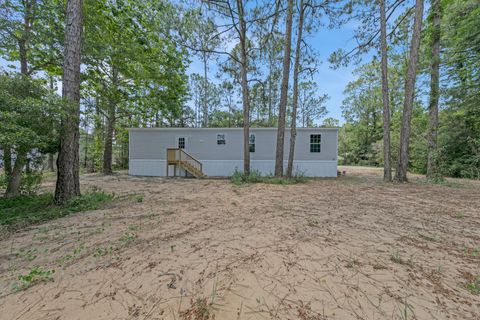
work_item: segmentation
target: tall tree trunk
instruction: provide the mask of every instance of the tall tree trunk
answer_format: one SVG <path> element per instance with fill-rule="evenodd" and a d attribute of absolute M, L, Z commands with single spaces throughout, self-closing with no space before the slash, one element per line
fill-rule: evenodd
<path fill-rule="evenodd" d="M 293 12 L 293 0 L 288 0 L 287 14 L 286 19 L 286 29 L 284 47 L 283 70 L 283 76 L 281 86 L 281 93 L 279 109 L 276 152 L 275 171 L 275 176 L 280 178 L 283 174 L 284 146 L 285 123 L 288 89 L 288 85 L 290 66 L 291 45 Z"/>
<path fill-rule="evenodd" d="M 409 56 L 407 73 L 405 83 L 405 92 L 402 123 L 400 135 L 400 146 L 395 179 L 400 182 L 407 182 L 407 173 L 409 157 L 409 147 L 410 133 L 411 119 L 413 107 L 415 90 L 415 85 L 418 62 L 421 33 L 423 18 L 423 14 L 424 0 L 416 0 L 413 33 L 411 41 L 410 52 Z"/>
<path fill-rule="evenodd" d="M 28 0 L 22 2 L 24 6 L 23 27 L 23 33 L 18 40 L 19 53 L 21 74 L 28 77 L 28 45 L 30 38 L 32 20 L 33 18 L 34 6 L 36 6 L 36 0 L 32 1 Z"/>
<path fill-rule="evenodd" d="M 20 189 L 22 173 L 25 164 L 27 159 L 26 157 L 27 153 L 23 151 L 17 152 L 15 163 L 10 175 L 7 186 L 5 194 L 5 198 L 11 198 L 16 197 L 20 195 Z"/>
<path fill-rule="evenodd" d="M 268 99 L 268 123 L 270 126 L 272 119 L 273 99 L 273 92 L 272 88 L 273 84 L 272 77 L 272 68 L 273 70 L 272 64 L 274 64 L 270 61 L 272 60 L 269 56 L 269 68 L 268 87 L 269 85 L 268 92 L 269 90 Z"/>
<path fill-rule="evenodd" d="M 344 154 L 343 155 L 343 165 L 347 165 L 348 161 L 347 156 L 347 151 L 346 134 L 347 136 L 346 128 L 346 124 L 344 124 L 343 129 L 342 142 L 343 146 L 343 150 Z"/>
<path fill-rule="evenodd" d="M 103 163 L 103 174 L 109 175 L 113 173 L 112 167 L 113 153 L 113 137 L 115 126 L 116 121 L 115 110 L 114 112 L 115 105 L 111 106 L 107 117 L 106 118 L 107 123 L 106 124 L 106 128 L 104 144 Z"/>
<path fill-rule="evenodd" d="M 239 26 L 241 65 L 241 83 L 242 91 L 243 113 L 244 142 L 244 174 L 250 174 L 250 161 L 249 140 L 250 110 L 249 90 L 248 87 L 247 72 L 248 60 L 247 54 L 246 27 L 246 23 L 244 15 L 244 9 L 242 0 L 237 0 L 237 5 L 239 17 Z"/>
<path fill-rule="evenodd" d="M 73 197 L 80 195 L 79 170 L 79 130 L 80 108 L 80 74 L 81 52 L 82 24 L 82 0 L 67 0 L 64 54 L 63 72 L 62 81 L 62 95 L 66 102 L 65 106 L 67 115 L 62 118 L 60 129 L 60 148 L 57 161 L 57 179 L 55 193 L 55 201 L 58 203 L 65 203 Z"/>
<path fill-rule="evenodd" d="M 54 172 L 54 154 L 52 153 L 48 153 L 47 166 L 47 170 L 51 172 Z"/>
<path fill-rule="evenodd" d="M 18 39 L 19 50 L 20 64 L 20 68 L 21 74 L 27 76 L 28 74 L 28 69 L 27 50 L 26 46 L 27 46 L 26 42 L 23 38 L 19 40 Z"/>
<path fill-rule="evenodd" d="M 87 123 L 87 119 L 86 118 L 85 127 L 85 146 L 84 161 L 84 165 L 83 166 L 85 170 L 87 168 L 88 160 L 88 155 L 89 139 L 88 127 Z"/>
<path fill-rule="evenodd" d="M 293 102 L 291 118 L 291 130 L 289 151 L 289 155 L 287 169 L 287 177 L 292 177 L 293 171 L 293 163 L 295 150 L 296 136 L 296 122 L 297 118 L 298 98 L 298 81 L 300 65 L 301 46 L 302 40 L 304 17 L 305 10 L 303 0 L 300 0 L 299 16 L 298 20 L 297 31 L 297 36 L 295 58 L 293 74 Z"/>
<path fill-rule="evenodd" d="M 50 152 L 49 154 L 48 152 L 47 166 L 47 170 L 51 172 L 53 172 L 55 171 L 54 166 L 54 154 Z M 49 76 L 49 86 L 51 91 L 53 92 L 54 90 L 54 78 L 53 76 Z"/>
<path fill-rule="evenodd" d="M 109 175 L 113 173 L 112 167 L 113 153 L 113 137 L 115 128 L 116 120 L 116 113 L 117 103 L 116 98 L 111 98 L 109 102 L 108 109 L 106 117 L 106 123 L 104 144 L 103 163 L 103 174 Z M 112 65 L 112 87 L 115 92 L 115 97 L 117 96 L 118 84 L 118 71 L 116 67 Z"/>
<path fill-rule="evenodd" d="M 391 157 L 390 126 L 390 116 L 388 78 L 388 63 L 387 52 L 386 29 L 386 23 L 385 0 L 380 0 L 380 13 L 381 19 L 380 23 L 381 29 L 381 63 L 382 85 L 383 118 L 383 142 L 384 164 L 384 181 L 388 182 L 392 182 Z"/>
<path fill-rule="evenodd" d="M 430 180 L 435 180 L 439 178 L 439 174 L 437 156 L 437 145 L 438 123 L 439 86 L 439 76 L 440 72 L 439 68 L 440 62 L 440 47 L 441 25 L 440 27 L 441 15 L 440 0 L 433 0 L 431 5 L 432 15 L 432 38 L 431 43 L 432 59 L 430 69 L 430 87 L 429 110 L 429 122 L 427 140 L 427 178 Z"/>
<path fill-rule="evenodd" d="M 4 155 L 8 160 L 8 164 L 5 165 L 5 169 L 7 174 L 7 189 L 4 197 L 14 197 L 19 195 L 20 188 L 23 169 L 27 160 L 26 158 L 27 152 L 19 151 L 17 150 L 16 158 L 12 169 L 12 149 L 8 145 Z M 22 2 L 24 7 L 23 24 L 23 31 L 20 37 L 17 41 L 19 53 L 20 71 L 23 76 L 29 77 L 28 62 L 28 46 L 31 33 L 31 27 L 34 16 L 33 14 L 35 10 L 36 1 L 26 1 Z"/>
<path fill-rule="evenodd" d="M 208 125 L 208 89 L 207 68 L 207 61 L 206 52 L 203 52 L 204 75 L 204 82 L 203 89 L 204 93 L 203 100 L 203 127 L 207 127 Z"/>
<path fill-rule="evenodd" d="M 3 151 L 4 167 L 4 171 L 8 182 L 8 180 L 12 171 L 12 155 L 10 146 L 6 145 L 4 146 L 3 147 Z"/>

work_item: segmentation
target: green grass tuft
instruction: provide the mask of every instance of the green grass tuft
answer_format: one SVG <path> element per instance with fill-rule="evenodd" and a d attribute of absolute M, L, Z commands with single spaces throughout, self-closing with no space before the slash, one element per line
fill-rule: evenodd
<path fill-rule="evenodd" d="M 52 194 L 47 193 L 36 195 L 21 196 L 16 198 L 0 198 L 0 225 L 9 230 L 14 230 L 31 225 L 59 218 L 73 213 L 100 209 L 107 203 L 113 199 L 113 195 L 108 194 L 98 189 L 93 189 L 80 196 L 75 198 L 65 205 L 55 205 Z"/>
<path fill-rule="evenodd" d="M 471 293 L 476 295 L 480 294 L 480 276 L 479 276 L 476 278 L 471 282 L 466 285 L 466 287 Z"/>
<path fill-rule="evenodd" d="M 38 283 L 43 282 L 53 281 L 52 275 L 55 273 L 55 270 L 43 270 L 40 266 L 35 266 L 28 274 L 24 275 L 19 275 L 18 279 L 19 279 L 20 283 L 15 283 L 13 286 L 14 291 L 24 290 Z"/>
<path fill-rule="evenodd" d="M 231 177 L 232 183 L 236 185 L 241 185 L 245 184 L 258 183 L 272 184 L 287 185 L 293 184 L 304 183 L 309 180 L 302 174 L 298 174 L 290 178 L 284 177 L 277 177 L 270 175 L 262 176 L 258 170 L 253 170 L 247 175 L 242 172 L 236 170 Z"/>

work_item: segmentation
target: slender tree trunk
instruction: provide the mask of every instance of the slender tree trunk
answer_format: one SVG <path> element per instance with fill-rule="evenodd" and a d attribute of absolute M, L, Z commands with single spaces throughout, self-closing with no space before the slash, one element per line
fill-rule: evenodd
<path fill-rule="evenodd" d="M 57 179 L 55 193 L 55 201 L 58 203 L 65 203 L 73 197 L 80 195 L 79 170 L 79 130 L 80 108 L 80 74 L 81 52 L 82 24 L 82 0 L 67 0 L 64 54 L 63 72 L 62 81 L 62 95 L 66 102 L 65 106 L 67 115 L 62 118 L 60 133 L 60 148 L 57 161 Z"/>
<path fill-rule="evenodd" d="M 346 128 L 346 124 L 344 124 L 343 128 L 343 132 L 342 141 L 344 154 L 343 157 L 343 165 L 347 165 L 348 161 L 347 156 L 347 151 L 346 134 L 347 136 Z"/>
<path fill-rule="evenodd" d="M 243 113 L 244 142 L 244 174 L 250 174 L 250 162 L 249 139 L 250 111 L 249 88 L 248 90 L 247 70 L 248 62 L 247 51 L 246 44 L 247 46 L 246 35 L 246 23 L 244 15 L 244 9 L 242 0 L 237 0 L 237 5 L 239 17 L 239 26 L 241 65 L 241 83 L 242 91 Z"/>
<path fill-rule="evenodd" d="M 290 142 L 289 151 L 289 155 L 287 169 L 287 177 L 291 178 L 293 173 L 293 165 L 295 149 L 296 137 L 296 122 L 297 118 L 298 98 L 298 81 L 300 65 L 301 46 L 303 34 L 303 28 L 305 8 L 304 7 L 303 0 L 300 0 L 300 9 L 297 28 L 297 35 L 294 67 L 293 74 L 293 100 L 292 113 Z"/>
<path fill-rule="evenodd" d="M 387 52 L 386 29 L 386 25 L 385 0 L 380 0 L 380 13 L 381 19 L 380 23 L 381 27 L 381 62 L 382 84 L 383 119 L 383 140 L 384 162 L 384 181 L 388 182 L 392 182 L 391 157 L 390 126 L 390 116 L 388 78 L 388 63 Z"/>
<path fill-rule="evenodd" d="M 21 151 L 17 154 L 15 163 L 10 175 L 7 186 L 5 194 L 5 198 L 12 198 L 16 197 L 20 195 L 20 189 L 22 173 L 24 167 L 27 159 L 26 158 L 27 152 Z"/>
<path fill-rule="evenodd" d="M 207 61 L 206 52 L 203 52 L 204 75 L 204 82 L 203 89 L 204 93 L 203 106 L 203 127 L 207 127 L 208 125 L 208 89 L 207 68 Z"/>
<path fill-rule="evenodd" d="M 113 153 L 113 136 L 115 128 L 116 119 L 115 110 L 116 107 L 113 103 L 110 107 L 109 112 L 106 118 L 107 123 L 106 124 L 106 128 L 104 144 L 103 163 L 103 174 L 109 175 L 113 173 L 112 167 Z"/>
<path fill-rule="evenodd" d="M 8 180 L 12 171 L 12 157 L 11 150 L 10 146 L 5 145 L 3 148 L 4 169 L 4 171 L 8 182 Z"/>
<path fill-rule="evenodd" d="M 20 39 L 18 42 L 19 47 L 20 67 L 21 74 L 27 76 L 28 74 L 28 66 L 26 42 L 24 39 Z"/>
<path fill-rule="evenodd" d="M 28 46 L 30 37 L 32 21 L 34 17 L 33 13 L 35 10 L 36 1 L 25 1 L 21 3 L 24 5 L 23 26 L 23 32 L 17 41 L 19 53 L 20 71 L 24 77 L 29 77 L 28 64 Z M 4 155 L 6 160 L 8 157 L 8 164 L 5 165 L 7 179 L 7 189 L 4 197 L 13 197 L 18 196 L 21 183 L 22 173 L 24 167 L 27 160 L 26 158 L 27 152 L 20 152 L 17 150 L 16 158 L 12 169 L 12 148 L 7 147 Z M 29 169 L 29 165 L 27 162 L 27 169 Z"/>
<path fill-rule="evenodd" d="M 437 156 L 437 145 L 438 123 L 439 86 L 439 76 L 440 72 L 439 68 L 440 62 L 440 38 L 441 26 L 440 28 L 441 15 L 440 0 L 433 0 L 431 5 L 432 15 L 432 36 L 431 45 L 432 57 L 430 75 L 431 79 L 430 84 L 429 115 L 429 122 L 427 140 L 427 178 L 430 180 L 436 180 L 439 176 Z"/>
<path fill-rule="evenodd" d="M 106 123 L 104 144 L 103 163 L 103 174 L 109 175 L 113 173 L 112 167 L 113 157 L 113 137 L 115 128 L 116 120 L 116 113 L 117 103 L 116 98 L 111 98 L 108 107 L 108 111 L 106 117 Z M 112 87 L 115 92 L 115 97 L 117 96 L 118 86 L 118 71 L 115 66 L 112 66 Z M 155 121 L 158 122 L 158 117 Z"/>
<path fill-rule="evenodd" d="M 400 146 L 395 179 L 400 182 L 407 182 L 407 173 L 409 157 L 409 146 L 411 119 L 414 100 L 416 75 L 418 63 L 422 24 L 423 20 L 423 14 L 424 0 L 416 0 L 413 33 L 411 41 L 410 52 L 408 63 L 407 74 L 405 82 L 405 92 L 402 123 L 400 135 Z"/>
<path fill-rule="evenodd" d="M 290 66 L 291 45 L 293 12 L 293 0 L 288 0 L 286 23 L 286 28 L 284 48 L 283 69 L 283 76 L 281 86 L 281 93 L 279 109 L 276 152 L 275 173 L 275 177 L 281 177 L 283 173 L 284 145 L 285 126 L 286 116 L 286 112 L 288 89 L 288 85 Z"/>
<path fill-rule="evenodd" d="M 86 121 L 85 126 L 85 148 L 84 161 L 84 165 L 83 166 L 85 170 L 87 168 L 88 160 L 88 149 L 89 139 L 88 126 Z"/>
<path fill-rule="evenodd" d="M 52 152 L 48 153 L 47 164 L 47 170 L 51 172 L 53 172 L 55 171 L 54 166 L 54 153 L 50 153 Z M 53 76 L 49 76 L 49 86 L 51 91 L 53 92 L 54 90 L 54 78 Z"/>
<path fill-rule="evenodd" d="M 47 166 L 47 170 L 51 172 L 52 172 L 56 171 L 54 169 L 54 154 L 52 153 L 48 153 Z"/>

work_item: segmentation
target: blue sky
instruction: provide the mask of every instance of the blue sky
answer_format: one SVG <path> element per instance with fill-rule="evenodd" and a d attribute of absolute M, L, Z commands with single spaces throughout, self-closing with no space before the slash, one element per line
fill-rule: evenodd
<path fill-rule="evenodd" d="M 320 90 L 319 94 L 327 94 L 331 97 L 326 103 L 328 113 L 327 117 L 332 117 L 340 120 L 340 124 L 344 122 L 341 113 L 341 106 L 343 98 L 343 91 L 348 82 L 354 79 L 352 72 L 355 66 L 342 67 L 336 70 L 331 69 L 327 60 L 330 54 L 334 51 L 340 48 L 346 49 L 351 48 L 355 45 L 353 39 L 354 23 L 349 23 L 337 29 L 329 29 L 325 27 L 315 33 L 307 38 L 308 43 L 316 50 L 320 57 L 321 63 L 318 67 L 318 72 L 314 75 L 313 80 L 316 81 Z M 199 60 L 194 57 L 188 71 L 190 73 L 203 73 L 203 68 Z M 209 75 L 212 79 L 216 71 L 216 63 L 213 59 L 210 63 Z M 7 62 L 0 58 L 0 68 L 6 68 Z"/>
<path fill-rule="evenodd" d="M 317 83 L 320 90 L 319 95 L 326 93 L 331 97 L 326 103 L 328 114 L 326 117 L 332 117 L 338 119 L 342 125 L 344 122 L 341 112 L 341 106 L 343 98 L 343 92 L 348 82 L 354 80 L 353 71 L 355 67 L 352 65 L 333 70 L 327 60 L 331 53 L 341 48 L 347 49 L 355 47 L 353 36 L 355 25 L 354 23 L 348 23 L 336 29 L 330 29 L 324 27 L 313 34 L 308 36 L 306 40 L 316 51 L 319 55 L 321 63 L 318 67 L 317 73 L 313 76 L 313 80 Z M 192 56 L 192 62 L 188 70 L 189 73 L 196 73 L 203 74 L 203 64 L 196 58 Z M 216 62 L 212 59 L 209 63 L 209 79 L 213 81 L 214 76 L 217 71 Z"/>

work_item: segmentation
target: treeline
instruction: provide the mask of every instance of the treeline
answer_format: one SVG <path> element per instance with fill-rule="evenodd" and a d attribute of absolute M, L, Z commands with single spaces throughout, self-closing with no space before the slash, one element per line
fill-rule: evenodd
<path fill-rule="evenodd" d="M 192 126 L 215 127 L 242 126 L 244 130 L 244 173 L 249 174 L 250 164 L 248 146 L 249 128 L 253 126 L 278 126 L 275 174 L 291 176 L 294 148 L 289 149 L 288 168 L 283 168 L 284 131 L 290 126 L 293 147 L 297 126 L 338 125 L 338 120 L 325 117 L 327 113 L 324 104 L 328 97 L 312 79 L 319 63 L 319 53 L 312 48 L 310 37 L 323 28 L 340 27 L 352 21 L 359 27 L 355 34 L 358 45 L 350 51 L 340 50 L 333 53 L 329 62 L 334 67 L 356 62 L 358 79 L 347 85 L 343 107 L 346 123 L 341 130 L 340 153 L 344 163 L 376 165 L 385 165 L 385 180 L 391 180 L 394 165 L 396 180 L 406 181 L 406 169 L 425 172 L 433 179 L 446 175 L 478 178 L 479 123 L 478 92 L 479 5 L 477 0 L 431 0 L 427 11 L 423 0 L 391 0 L 341 1 L 300 0 L 247 2 L 243 0 L 198 1 L 177 3 L 167 1 L 101 0 L 11 0 L 0 3 L 0 56 L 10 64 L 3 68 L 0 90 L 0 140 L 7 197 L 22 193 L 22 181 L 29 181 L 34 168 L 46 162 L 51 169 L 55 157 L 57 165 L 56 201 L 61 203 L 80 193 L 79 168 L 111 174 L 114 167 L 125 168 L 128 163 L 128 127 Z M 186 71 L 193 59 L 200 62 L 201 71 L 188 76 Z M 373 55 L 378 56 L 362 66 L 359 61 Z"/>
<path fill-rule="evenodd" d="M 455 1 L 433 0 L 430 5 L 420 37 L 419 60 L 416 89 L 411 112 L 411 120 L 408 168 L 415 173 L 430 174 L 431 179 L 439 179 L 443 176 L 462 177 L 480 179 L 480 71 L 479 67 L 480 57 L 480 4 L 476 1 Z M 345 89 L 342 110 L 346 122 L 340 130 L 339 151 L 340 163 L 345 164 L 376 166 L 384 166 L 384 119 L 383 115 L 381 57 L 374 55 L 371 61 L 360 65 L 355 70 L 356 80 L 350 82 Z M 388 36 L 388 103 L 389 107 L 391 140 L 391 162 L 397 164 L 400 152 L 402 122 L 404 115 L 405 75 L 410 61 L 408 41 L 413 28 L 413 12 L 408 6 L 406 11 L 389 24 L 389 30 L 400 30 Z M 358 37 L 366 40 L 367 35 L 359 30 Z"/>

